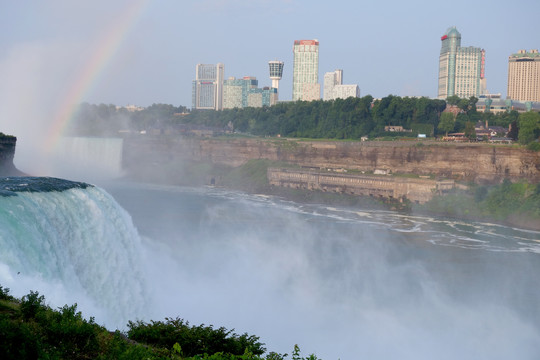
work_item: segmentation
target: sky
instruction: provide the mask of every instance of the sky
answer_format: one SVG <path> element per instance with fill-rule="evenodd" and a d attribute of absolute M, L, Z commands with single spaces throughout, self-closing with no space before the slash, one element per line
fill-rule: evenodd
<path fill-rule="evenodd" d="M 381 1 L 333 0 L 108 0 L 79 1 L 65 0 L 0 0 L 0 131 L 18 136 L 18 148 L 45 138 L 49 141 L 40 147 L 45 151 L 53 147 L 79 103 L 150 106 L 153 102 L 191 107 L 191 86 L 197 63 L 214 64 L 220 62 L 225 65 L 225 77 L 256 76 L 261 87 L 270 85 L 268 60 L 282 60 L 285 64 L 283 77 L 280 83 L 280 100 L 290 100 L 292 96 L 293 41 L 303 39 L 318 39 L 320 43 L 319 56 L 319 82 L 326 72 L 343 69 L 344 84 L 359 84 L 361 96 L 370 95 L 378 98 L 390 95 L 436 97 L 440 38 L 450 26 L 456 26 L 462 35 L 462 46 L 474 46 L 486 49 L 486 75 L 488 92 L 506 94 L 507 58 L 520 49 L 540 49 L 540 32 L 537 27 L 540 4 L 539 0 L 491 1 L 386 0 Z"/>
<path fill-rule="evenodd" d="M 131 19 L 123 34 L 110 51 L 81 96 L 82 101 L 120 105 L 132 104 L 146 106 L 156 103 L 191 106 L 191 82 L 194 78 L 196 63 L 225 63 L 225 77 L 257 76 L 260 87 L 270 85 L 267 61 L 277 59 L 285 62 L 284 74 L 280 84 L 280 100 L 290 100 L 292 91 L 292 44 L 295 39 L 318 39 L 320 43 L 319 82 L 326 72 L 343 69 L 345 84 L 358 84 L 362 95 L 381 97 L 391 94 L 401 96 L 436 96 L 440 39 L 448 27 L 455 25 L 462 35 L 462 46 L 477 46 L 485 49 L 487 86 L 490 92 L 506 95 L 507 57 L 520 49 L 540 49 L 540 32 L 537 27 L 540 2 L 536 0 L 494 1 L 413 1 L 225 0 L 160 0 L 74 1 L 70 0 L 22 1 L 0 0 L 0 73 L 9 72 L 10 86 L 40 90 L 49 102 L 69 90 L 69 85 L 87 66 L 92 54 L 100 51 L 110 35 L 118 28 L 134 3 L 140 3 L 139 12 Z"/>

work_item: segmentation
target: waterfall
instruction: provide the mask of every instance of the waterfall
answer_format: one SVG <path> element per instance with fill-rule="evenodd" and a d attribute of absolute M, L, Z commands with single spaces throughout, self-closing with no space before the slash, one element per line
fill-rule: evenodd
<path fill-rule="evenodd" d="M 95 179 L 112 179 L 122 177 L 122 161 L 123 139 L 118 138 L 78 137 L 65 137 L 60 139 L 56 155 L 55 176 L 74 178 Z"/>
<path fill-rule="evenodd" d="M 25 295 L 29 290 L 48 291 L 44 294 L 59 306 L 78 302 L 83 314 L 86 306 L 88 316 L 94 316 L 93 310 L 98 312 L 97 320 L 118 327 L 126 326 L 126 321 L 136 316 L 145 305 L 144 282 L 141 267 L 141 241 L 129 214 L 104 190 L 87 184 L 52 178 L 21 178 L 0 178 L 0 284 L 11 289 L 16 296 Z"/>

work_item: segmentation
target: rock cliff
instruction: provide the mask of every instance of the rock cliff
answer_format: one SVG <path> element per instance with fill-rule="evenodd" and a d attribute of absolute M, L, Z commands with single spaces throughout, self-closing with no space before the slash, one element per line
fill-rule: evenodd
<path fill-rule="evenodd" d="M 0 176 L 19 176 L 22 174 L 14 165 L 13 161 L 15 153 L 16 141 L 17 141 L 16 137 L 12 136 L 8 136 L 0 133 Z"/>
<path fill-rule="evenodd" d="M 202 161 L 222 165 L 239 166 L 251 159 L 266 159 L 286 162 L 304 167 L 323 169 L 347 169 L 368 172 L 383 171 L 390 173 L 425 175 L 433 175 L 437 177 L 481 183 L 498 182 L 505 178 L 516 180 L 522 179 L 535 183 L 540 182 L 540 152 L 533 152 L 517 146 L 476 144 L 454 144 L 434 142 L 357 142 L 307 141 L 280 139 L 223 139 L 211 138 L 205 139 L 185 138 L 142 137 L 126 139 L 124 145 L 124 166 L 128 171 L 148 164 L 156 165 L 186 161 Z"/>

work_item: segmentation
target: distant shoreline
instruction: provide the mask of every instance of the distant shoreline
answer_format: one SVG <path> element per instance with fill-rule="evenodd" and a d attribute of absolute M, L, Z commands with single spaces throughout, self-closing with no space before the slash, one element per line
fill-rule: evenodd
<path fill-rule="evenodd" d="M 133 173 L 127 175 L 126 180 L 149 184 L 157 184 L 175 186 L 190 186 L 197 187 L 211 185 L 210 178 L 214 177 L 219 179 L 215 186 L 227 189 L 240 191 L 254 195 L 258 194 L 278 197 L 299 203 L 333 205 L 355 208 L 360 208 L 364 210 L 382 210 L 395 211 L 405 214 L 411 214 L 425 216 L 434 216 L 452 219 L 479 222 L 485 222 L 532 231 L 540 231 L 540 219 L 526 218 L 512 214 L 504 220 L 489 216 L 476 216 L 472 214 L 459 214 L 442 211 L 436 211 L 429 207 L 430 203 L 422 205 L 407 203 L 401 203 L 397 200 L 377 199 L 370 197 L 300 189 L 294 189 L 272 186 L 267 183 L 261 183 L 260 172 L 266 173 L 266 169 L 253 171 L 248 175 L 242 173 L 240 168 L 217 169 L 198 165 L 205 168 L 197 174 L 200 169 L 185 169 L 175 174 L 170 172 L 172 168 L 164 169 L 156 169 L 137 174 Z"/>

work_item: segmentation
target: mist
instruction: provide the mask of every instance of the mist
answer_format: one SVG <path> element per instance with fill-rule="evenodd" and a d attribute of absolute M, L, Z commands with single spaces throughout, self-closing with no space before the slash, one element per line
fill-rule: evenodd
<path fill-rule="evenodd" d="M 435 245 L 426 240 L 438 235 L 440 223 L 426 219 L 400 219 L 388 213 L 381 213 L 375 218 L 342 213 L 320 207 L 307 208 L 303 205 L 229 192 L 208 193 L 204 190 L 173 188 L 132 188 L 128 185 L 122 188 L 110 188 L 115 197 L 131 214 L 141 233 L 145 247 L 145 268 L 154 304 L 145 316 L 155 319 L 179 316 L 195 324 L 202 323 L 231 328 L 260 336 L 269 350 L 290 353 L 297 343 L 305 354 L 312 353 L 323 359 L 390 358 L 417 359 L 505 359 L 509 358 L 534 359 L 540 351 L 539 313 L 536 304 L 540 296 L 533 273 L 537 266 L 537 254 L 496 252 L 487 245 L 481 250 Z M 479 235 L 494 230 L 477 228 Z M 448 235 L 448 244 L 460 236 Z M 474 236 L 462 242 L 476 242 Z"/>
<path fill-rule="evenodd" d="M 3 80 L 0 85 L 0 95 L 2 102 L 0 109 L 0 132 L 16 136 L 18 140 L 15 157 L 15 165 L 23 172 L 36 175 L 51 175 L 50 162 L 54 149 L 47 144 L 51 137 L 57 135 L 51 133 L 53 125 L 62 107 L 69 107 L 75 104 L 65 103 L 65 99 L 69 93 L 72 82 L 83 63 L 85 52 L 81 46 L 74 43 L 57 42 L 52 41 L 45 43 L 28 42 L 9 49 L 6 57 L 0 59 L 0 75 Z"/>

